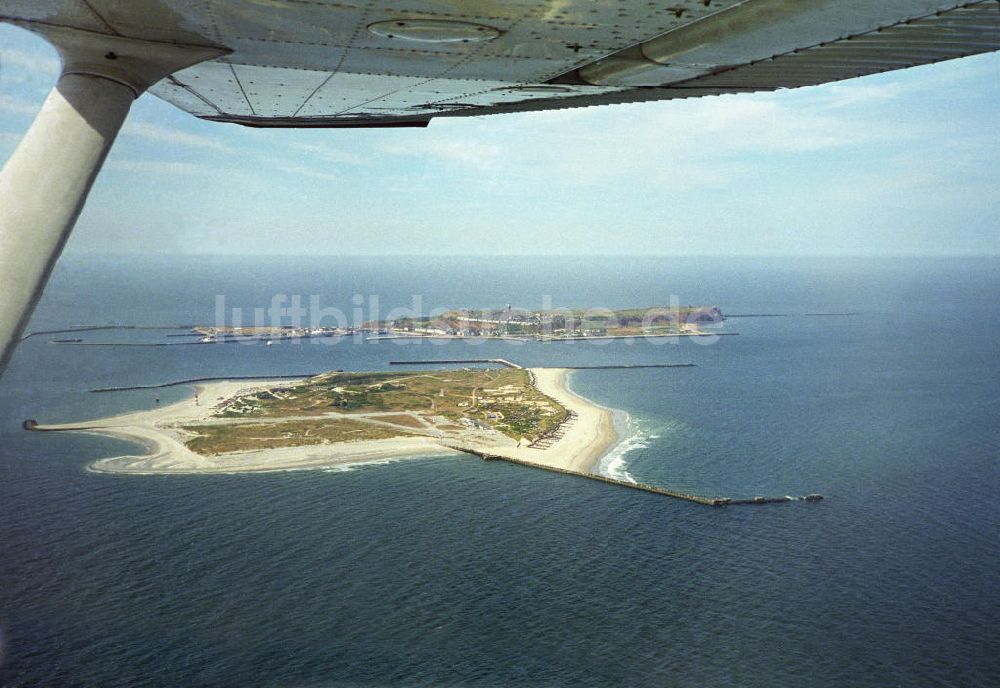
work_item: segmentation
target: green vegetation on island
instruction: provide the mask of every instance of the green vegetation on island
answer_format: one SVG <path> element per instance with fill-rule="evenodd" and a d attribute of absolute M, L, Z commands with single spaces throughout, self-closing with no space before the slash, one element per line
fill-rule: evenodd
<path fill-rule="evenodd" d="M 704 335 L 701 326 L 720 322 L 725 319 L 720 309 L 713 306 L 654 306 L 642 308 L 612 309 L 597 308 L 579 309 L 526 310 L 509 305 L 504 308 L 490 309 L 456 309 L 434 316 L 400 316 L 392 319 L 374 320 L 352 326 L 344 324 L 333 326 L 295 324 L 262 326 L 219 325 L 194 327 L 191 332 L 200 337 L 202 343 L 225 341 L 260 341 L 271 343 L 276 340 L 334 337 L 343 337 L 362 333 L 381 337 L 500 338 L 533 338 L 540 341 L 565 340 L 599 337 L 611 338 Z"/>
<path fill-rule="evenodd" d="M 720 322 L 725 319 L 719 307 L 665 306 L 611 310 L 607 309 L 565 309 L 532 311 L 508 307 L 500 309 L 464 309 L 449 311 L 434 317 L 407 317 L 366 323 L 362 329 L 374 330 L 386 335 L 408 335 L 464 337 L 534 337 L 541 340 L 551 340 L 599 337 L 662 336 L 693 335 L 702 334 L 699 326 Z"/>
<path fill-rule="evenodd" d="M 183 426 L 183 430 L 197 435 L 186 443 L 191 450 L 200 454 L 209 455 L 238 451 L 269 449 L 293 446 L 317 445 L 327 443 L 387 439 L 404 434 L 400 430 L 344 419 L 336 420 L 286 421 L 240 424 Z"/>
<path fill-rule="evenodd" d="M 183 427 L 191 436 L 186 445 L 195 452 L 213 454 L 237 451 L 419 435 L 442 438 L 495 432 L 530 444 L 558 427 L 567 417 L 566 408 L 534 388 L 528 369 L 456 369 L 399 373 L 379 372 L 329 372 L 296 383 L 247 393 L 220 402 L 211 422 Z"/>

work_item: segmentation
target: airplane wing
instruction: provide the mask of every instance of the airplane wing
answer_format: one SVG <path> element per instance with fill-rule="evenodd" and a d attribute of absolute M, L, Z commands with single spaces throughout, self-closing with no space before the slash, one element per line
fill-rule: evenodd
<path fill-rule="evenodd" d="M 772 90 L 819 84 L 1000 49 L 1000 2 L 993 0 L 692 0 L 598 2 L 593 0 L 245 0 L 0 0 L 0 17 L 36 30 L 52 24 L 143 40 L 221 46 L 232 52 L 169 75 L 150 89 L 152 93 L 203 119 L 257 126 L 423 126 L 433 117 L 478 115 Z"/>

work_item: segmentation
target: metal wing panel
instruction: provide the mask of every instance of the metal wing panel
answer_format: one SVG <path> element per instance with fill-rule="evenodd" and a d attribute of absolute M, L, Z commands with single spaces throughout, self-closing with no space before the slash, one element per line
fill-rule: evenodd
<path fill-rule="evenodd" d="M 200 3 L 184 3 L 190 7 L 176 8 L 164 2 L 109 0 L 81 0 L 114 34 L 132 38 L 155 41 L 194 44 L 217 43 L 211 22 L 211 15 L 191 11 Z"/>
<path fill-rule="evenodd" d="M 394 77 L 374 79 L 369 75 L 338 73 L 332 74 L 326 73 L 326 80 L 302 106 L 294 115 L 302 117 L 320 117 L 343 114 L 352 110 L 369 101 L 393 92 L 408 92 L 427 80 L 413 77 Z"/>
<path fill-rule="evenodd" d="M 177 107 L 198 117 L 209 117 L 222 115 L 221 111 L 210 101 L 200 95 L 192 89 L 179 82 L 173 77 L 169 77 L 156 84 L 157 96 Z"/>
<path fill-rule="evenodd" d="M 329 73 L 294 69 L 263 67 L 233 64 L 231 66 L 233 74 L 252 113 L 261 117 L 286 116 L 291 113 L 297 112 L 326 81 L 329 77 Z"/>
<path fill-rule="evenodd" d="M 0 0 L 0 18 L 29 22 L 43 22 L 59 26 L 78 28 L 101 33 L 112 31 L 105 20 L 82 0 Z"/>
<path fill-rule="evenodd" d="M 673 0 L 669 3 L 629 0 L 346 0 L 0 0 L 0 18 L 35 29 L 51 24 L 153 41 L 222 46 L 233 50 L 228 56 L 181 71 L 151 88 L 151 92 L 200 117 L 257 124 L 354 125 L 361 121 L 383 124 L 439 116 L 459 116 L 653 100 L 810 85 L 999 49 L 1000 0 L 917 0 Z M 492 27 L 499 35 L 485 42 L 416 42 L 372 33 L 371 24 L 394 21 L 467 23 Z M 704 30 L 712 39 L 691 45 L 710 61 L 700 62 L 683 51 L 673 60 L 670 51 L 672 37 Z M 633 82 L 614 83 L 615 69 L 643 60 L 655 67 Z M 611 64 L 611 80 L 594 82 L 582 76 L 601 62 Z M 732 20 L 750 13 L 764 17 L 755 26 Z M 771 12 L 783 22 L 767 22 Z M 648 47 L 667 46 L 664 53 Z"/>
<path fill-rule="evenodd" d="M 362 115 L 367 112 L 376 112 L 382 115 L 392 114 L 403 116 L 437 112 L 432 108 L 423 107 L 428 103 L 452 97 L 456 94 L 488 86 L 503 85 L 496 82 L 467 82 L 459 80 L 430 80 L 411 77 L 395 77 L 378 80 L 379 89 L 373 91 L 370 82 L 373 77 L 366 75 L 339 73 L 331 76 L 297 114 L 303 117 L 322 117 L 334 115 Z"/>
<path fill-rule="evenodd" d="M 768 90 L 813 85 L 941 61 L 1000 49 L 1000 2 L 982 2 L 940 14 L 934 14 L 897 25 L 823 44 L 807 47 L 750 64 L 722 70 L 712 75 L 671 85 L 676 88 L 706 88 L 724 91 Z"/>
<path fill-rule="evenodd" d="M 242 83 L 243 66 L 298 69 L 327 73 L 327 82 L 303 103 L 298 96 L 277 98 L 287 80 L 276 73 L 268 85 L 266 73 L 252 69 L 254 96 L 248 96 L 252 118 L 348 118 L 352 121 L 367 113 L 374 119 L 466 111 L 498 104 L 618 91 L 622 89 L 582 85 L 538 91 L 518 90 L 519 86 L 538 85 L 616 50 L 733 5 L 739 0 L 679 0 L 671 5 L 644 2 L 598 3 L 580 0 L 470 2 L 370 1 L 364 2 L 217 2 L 197 3 L 167 0 L 167 5 L 184 14 L 189 26 L 199 25 L 204 33 L 234 51 L 221 61 L 233 63 Z M 494 27 L 502 33 L 496 40 L 480 43 L 409 43 L 387 40 L 368 31 L 367 26 L 377 21 L 413 18 L 470 22 Z M 245 120 L 247 112 L 228 109 L 240 101 L 237 84 L 218 78 L 216 68 L 199 65 L 175 75 L 178 82 L 210 102 L 219 112 L 215 117 Z M 152 88 L 155 93 L 179 102 L 175 84 Z M 348 89 L 341 86 L 347 75 L 359 76 Z M 264 104 L 265 94 L 274 94 L 274 102 Z M 99 5 L 119 5 L 111 0 L 98 0 Z M 213 84 L 211 94 L 202 86 L 207 80 Z M 224 94 L 227 100 L 219 103 L 216 94 Z"/>
<path fill-rule="evenodd" d="M 219 114 L 241 116 L 256 116 L 242 84 L 232 65 L 218 62 L 209 62 L 198 65 L 197 70 L 186 69 L 175 74 L 169 82 L 171 91 L 175 85 L 181 85 L 193 96 L 208 104 Z M 164 81 L 160 81 L 151 91 L 159 96 L 163 91 Z"/>

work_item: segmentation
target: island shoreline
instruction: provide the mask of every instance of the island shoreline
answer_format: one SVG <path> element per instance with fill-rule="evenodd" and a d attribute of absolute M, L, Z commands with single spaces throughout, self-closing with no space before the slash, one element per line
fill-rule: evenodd
<path fill-rule="evenodd" d="M 343 468 L 362 464 L 422 457 L 457 455 L 461 453 L 489 454 L 539 466 L 566 470 L 585 475 L 599 473 L 601 459 L 624 440 L 615 427 L 612 410 L 599 406 L 572 390 L 568 384 L 572 370 L 560 368 L 534 368 L 529 370 L 536 388 L 572 412 L 562 437 L 546 449 L 511 445 L 492 446 L 478 442 L 457 443 L 440 438 L 417 435 L 363 441 L 275 448 L 215 455 L 202 455 L 192 451 L 184 444 L 184 435 L 176 426 L 209 419 L 217 400 L 288 383 L 288 379 L 220 380 L 196 385 L 192 396 L 166 406 L 75 423 L 39 424 L 33 428 L 39 431 L 69 431 L 111 437 L 137 443 L 145 448 L 146 453 L 102 458 L 87 465 L 87 470 L 95 473 L 124 475 L 192 475 L 254 473 Z M 195 396 L 205 405 L 194 405 Z"/>

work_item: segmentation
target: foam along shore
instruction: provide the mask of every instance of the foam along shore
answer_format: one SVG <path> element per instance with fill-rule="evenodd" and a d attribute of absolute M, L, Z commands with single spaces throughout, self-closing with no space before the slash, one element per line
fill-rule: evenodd
<path fill-rule="evenodd" d="M 502 447 L 476 446 L 470 448 L 480 453 L 487 453 L 545 467 L 561 469 L 583 474 L 593 473 L 602 457 L 619 442 L 620 438 L 614 426 L 612 411 L 597 405 L 569 389 L 566 381 L 571 370 L 562 368 L 530 368 L 535 388 L 558 402 L 571 412 L 571 416 L 560 429 L 563 435 L 546 449 L 527 446 Z"/>
<path fill-rule="evenodd" d="M 394 438 L 275 448 L 204 455 L 193 451 L 184 444 L 190 437 L 181 426 L 218 421 L 212 414 L 220 400 L 291 383 L 287 380 L 224 381 L 201 384 L 195 390 L 199 403 L 195 403 L 194 395 L 182 401 L 161 407 L 84 422 L 35 426 L 39 431 L 73 431 L 97 434 L 139 442 L 147 448 L 146 454 L 113 457 L 99 460 L 88 466 L 94 472 L 129 474 L 197 474 L 259 472 L 325 468 L 390 459 L 467 452 L 484 453 L 511 458 L 524 462 L 586 474 L 593 472 L 601 457 L 618 442 L 611 413 L 567 389 L 567 369 L 539 368 L 530 371 L 536 387 L 571 411 L 570 418 L 560 429 L 561 436 L 546 448 L 521 446 L 513 439 L 498 433 L 449 436 L 402 435 Z"/>

